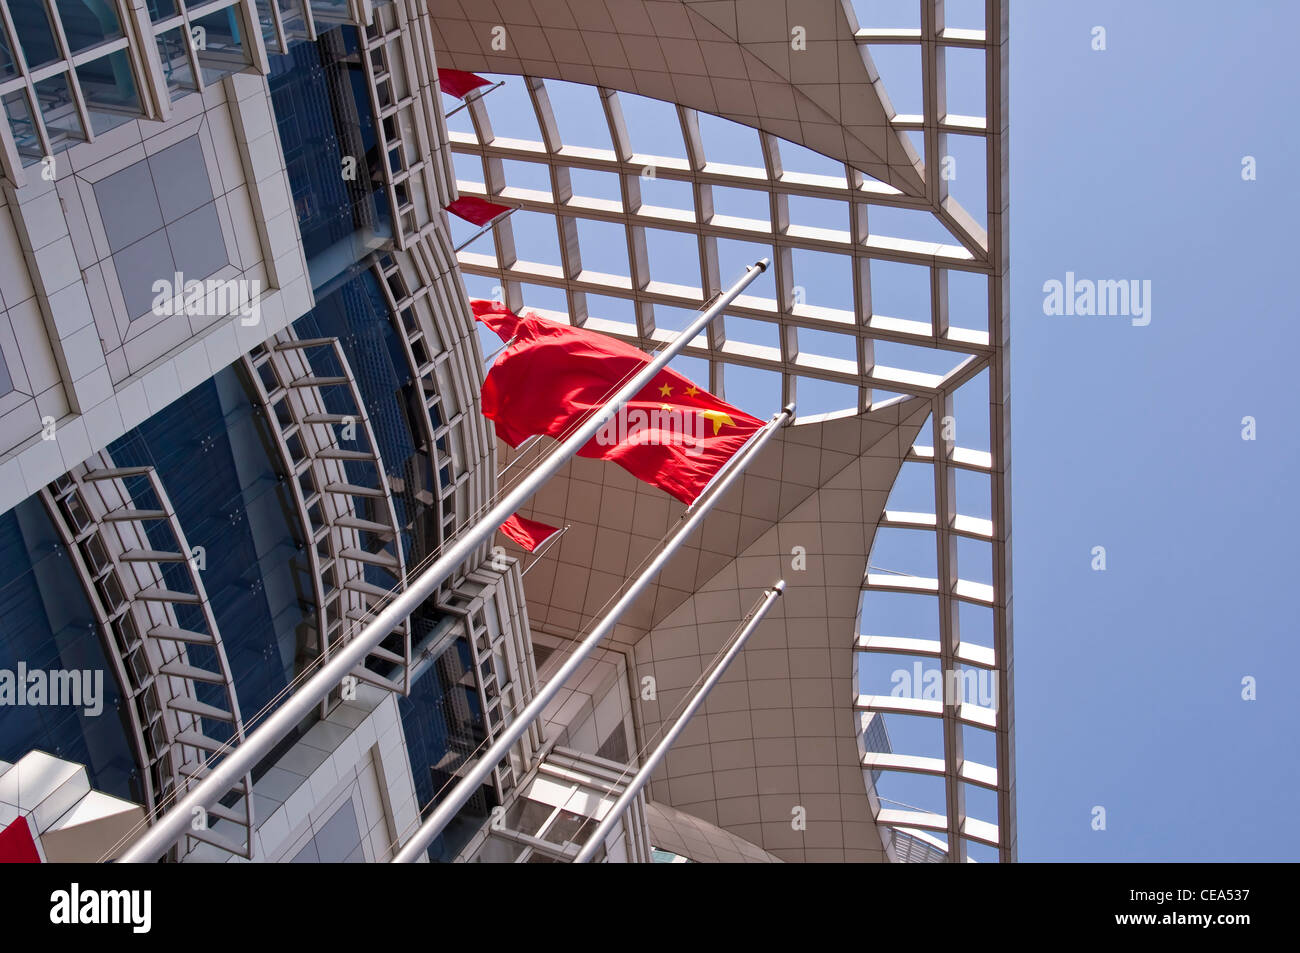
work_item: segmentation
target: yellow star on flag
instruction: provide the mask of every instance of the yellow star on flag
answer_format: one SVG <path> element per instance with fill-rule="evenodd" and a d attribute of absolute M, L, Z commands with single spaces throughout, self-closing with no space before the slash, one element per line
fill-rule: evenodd
<path fill-rule="evenodd" d="M 699 389 L 692 383 L 691 386 L 685 391 L 685 395 L 690 397 L 694 397 L 699 393 Z"/>
<path fill-rule="evenodd" d="M 670 396 L 672 391 L 672 387 L 667 383 L 666 383 L 659 388 L 661 396 L 665 397 Z"/>
<path fill-rule="evenodd" d="M 716 436 L 724 424 L 728 425 L 735 426 L 733 419 L 728 414 L 718 411 L 702 411 L 701 415 L 713 422 L 713 432 Z"/>

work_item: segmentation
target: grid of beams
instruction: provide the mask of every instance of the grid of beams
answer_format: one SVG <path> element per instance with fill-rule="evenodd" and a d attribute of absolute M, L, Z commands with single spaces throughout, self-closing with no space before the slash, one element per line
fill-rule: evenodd
<path fill-rule="evenodd" d="M 938 578 L 868 572 L 863 589 L 928 594 L 938 602 L 938 625 L 923 654 L 938 660 L 946 676 L 972 665 L 997 672 L 996 707 L 880 697 L 859 695 L 855 708 L 938 718 L 943 732 L 943 758 L 926 760 L 923 772 L 944 778 L 944 806 L 935 811 L 880 809 L 877 819 L 883 828 L 934 831 L 946 840 L 949 861 L 965 861 L 969 842 L 994 847 L 1001 860 L 1015 859 L 1015 838 L 1009 559 L 1009 416 L 1006 197 L 1006 9 L 1000 0 L 986 2 L 983 29 L 948 29 L 942 0 L 920 0 L 919 29 L 873 30 L 850 21 L 872 77 L 879 75 L 866 48 L 875 44 L 916 46 L 921 61 L 922 114 L 897 115 L 878 81 L 861 95 L 880 94 L 895 128 L 920 134 L 926 159 L 923 196 L 906 194 L 844 165 L 841 175 L 813 175 L 785 170 L 782 139 L 759 132 L 763 167 L 736 166 L 711 160 L 700 132 L 700 114 L 680 106 L 675 109 L 686 158 L 634 152 L 619 91 L 597 88 L 612 149 L 596 149 L 564 142 L 546 80 L 522 77 L 542 141 L 510 137 L 518 130 L 494 130 L 492 96 L 469 97 L 470 131 L 449 132 L 452 152 L 478 160 L 481 176 L 457 181 L 459 191 L 553 218 L 560 251 L 559 263 L 532 261 L 508 215 L 458 255 L 465 274 L 493 279 L 510 308 L 526 307 L 525 285 L 561 289 L 568 313 L 538 311 L 552 318 L 608 332 L 649 350 L 676 336 L 655 317 L 659 307 L 698 310 L 734 278 L 719 269 L 719 243 L 733 240 L 767 246 L 775 267 L 775 298 L 744 296 L 685 352 L 708 362 L 710 389 L 725 396 L 728 368 L 760 368 L 780 374 L 780 401 L 797 400 L 800 377 L 851 385 L 860 411 L 890 394 L 922 395 L 932 401 L 930 446 L 913 446 L 907 458 L 933 470 L 933 513 L 888 513 L 881 525 L 905 528 L 934 537 Z M 980 137 L 985 145 L 987 221 L 980 224 L 953 199 L 940 160 L 948 155 L 950 135 Z M 921 266 L 930 278 L 927 321 L 876 313 L 872 305 L 873 262 Z M 815 308 L 804 301 L 793 257 L 800 252 L 834 253 L 850 261 L 854 309 Z M 984 52 L 985 116 L 952 115 L 947 110 L 946 54 L 951 48 Z M 620 226 L 628 248 L 627 268 L 615 275 L 584 268 L 580 224 L 586 220 Z M 674 232 L 695 242 L 700 266 L 667 282 L 651 278 L 647 228 Z M 985 321 L 975 330 L 951 322 L 949 278 L 958 272 L 987 278 Z M 954 396 L 962 388 L 980 388 L 979 403 L 988 410 L 989 447 L 986 451 L 956 445 Z M 920 241 L 874 230 L 873 212 L 884 207 L 925 213 L 947 232 L 946 241 Z M 713 199 L 718 188 L 761 190 L 770 198 L 768 221 L 717 214 Z M 792 201 L 819 199 L 842 204 L 848 229 L 803 226 L 791 218 Z M 960 577 L 957 538 L 977 539 L 991 548 L 992 584 Z M 957 613 L 962 602 L 992 610 L 992 646 L 962 642 Z M 642 200 L 647 175 L 688 185 L 693 200 L 687 207 L 657 208 Z M 956 492 L 956 472 L 986 474 L 991 498 L 976 502 L 991 519 L 962 514 Z M 962 747 L 963 725 L 995 734 L 996 765 L 968 762 Z M 582 170 L 613 173 L 621 185 L 619 199 L 587 197 L 574 185 Z M 764 322 L 776 330 L 777 346 L 757 346 L 728 331 L 733 318 Z M 997 817 L 969 817 L 963 792 L 967 783 L 996 792 Z M 545 191 L 510 181 L 514 161 L 544 164 L 551 186 Z M 633 322 L 596 313 L 588 295 L 630 301 Z M 861 653 L 900 652 L 899 638 L 873 633 L 857 638 Z M 892 367 L 875 358 L 880 342 L 926 350 L 890 349 L 916 357 L 913 366 Z M 918 771 L 919 760 L 903 754 L 872 767 L 884 771 Z M 838 332 L 845 345 L 832 354 L 817 353 L 822 332 Z"/>
<path fill-rule="evenodd" d="M 869 232 L 869 210 L 877 205 L 933 212 L 932 202 L 906 196 L 848 169 L 841 178 L 783 172 L 780 139 L 762 134 L 765 169 L 722 166 L 705 157 L 694 110 L 677 108 L 689 159 L 631 153 L 616 91 L 599 90 L 619 153 L 568 147 L 561 141 L 544 80 L 525 78 L 546 143 L 498 138 L 490 122 L 490 97 L 475 98 L 469 106 L 475 133 L 450 133 L 453 152 L 482 157 L 483 181 L 457 181 L 459 191 L 555 218 L 562 258 L 560 266 L 529 260 L 519 246 L 509 217 L 501 219 L 492 228 L 493 252 L 477 251 L 477 241 L 459 256 L 464 272 L 500 278 L 510 306 L 523 307 L 522 284 L 549 285 L 566 291 L 568 321 L 606 331 L 651 349 L 675 337 L 676 333 L 655 323 L 655 304 L 697 310 L 735 277 L 719 273 L 719 242 L 732 239 L 773 249 L 777 298 L 742 295 L 727 316 L 764 321 L 779 328 L 780 347 L 766 347 L 728 338 L 725 319 L 715 325 L 709 339 L 692 342 L 686 353 L 709 360 L 716 390 L 724 389 L 726 365 L 752 366 L 781 373 L 784 393 L 793 396 L 799 376 L 852 384 L 860 389 L 859 408 L 872 403 L 872 389 L 929 397 L 948 392 L 983 369 L 994 351 L 988 333 L 946 323 L 948 271 L 993 274 L 980 229 L 973 223 L 950 243 L 925 242 Z M 889 261 L 921 266 L 930 271 L 932 320 L 897 319 L 871 310 L 871 261 Z M 793 263 L 793 250 L 835 253 L 851 261 L 855 284 L 854 311 L 808 305 Z M 626 275 L 598 273 L 583 267 L 577 222 L 596 221 L 622 225 L 630 252 Z M 671 284 L 650 278 L 646 228 L 688 235 L 698 243 L 700 268 Z M 875 340 L 949 351 L 953 368 L 942 374 L 885 365 L 874 359 Z M 771 197 L 772 213 L 768 222 L 713 213 L 712 187 L 762 189 Z M 790 197 L 842 201 L 853 228 L 842 231 L 791 224 Z M 641 181 L 649 169 L 654 178 L 688 183 L 696 199 L 693 209 L 650 207 L 641 200 Z M 578 168 L 618 174 L 625 196 L 618 202 L 576 195 L 570 173 Z M 546 161 L 554 184 L 549 194 L 510 185 L 501 160 Z M 821 355 L 799 345 L 799 328 L 854 336 L 858 344 L 853 354 Z M 588 313 L 587 294 L 629 299 L 635 303 L 636 326 Z"/>

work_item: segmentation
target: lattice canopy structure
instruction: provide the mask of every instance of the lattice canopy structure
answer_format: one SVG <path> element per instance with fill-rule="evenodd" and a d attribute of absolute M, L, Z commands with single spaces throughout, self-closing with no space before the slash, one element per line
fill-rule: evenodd
<path fill-rule="evenodd" d="M 767 0 L 709 2 L 430 0 L 439 66 L 480 72 L 504 86 L 468 96 L 468 105 L 448 120 L 459 190 L 514 208 L 482 234 L 460 227 L 459 263 L 472 293 L 609 333 L 650 351 L 673 339 L 686 322 L 760 256 L 775 264 L 680 359 L 681 370 L 752 413 L 766 414 L 793 399 L 802 414 L 868 410 L 899 395 L 930 401 L 930 417 L 908 455 L 876 531 L 857 629 L 859 712 L 886 715 L 894 750 L 864 749 L 863 768 L 880 782 L 877 821 L 891 842 L 942 844 L 950 861 L 1016 858 L 1010 578 L 1007 177 L 1007 18 L 1005 2 L 801 3 Z M 957 693 L 897 692 L 898 672 L 937 673 Z"/>

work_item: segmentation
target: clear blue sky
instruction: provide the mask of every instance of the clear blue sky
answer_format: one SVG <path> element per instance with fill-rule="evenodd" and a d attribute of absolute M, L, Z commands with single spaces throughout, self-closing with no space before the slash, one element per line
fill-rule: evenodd
<path fill-rule="evenodd" d="M 1300 788 L 1294 673 L 1300 674 L 1293 601 L 1299 516 L 1289 498 L 1300 446 L 1291 363 L 1300 349 L 1296 302 L 1285 273 L 1294 272 L 1297 140 L 1295 56 L 1288 41 L 1300 28 L 1300 6 L 1276 0 L 1228 6 L 1206 2 L 1072 3 L 1020 0 L 1011 5 L 1011 111 L 1013 556 L 1019 839 L 1021 860 L 1284 860 L 1300 853 L 1300 837 L 1287 822 Z M 1069 271 L 1081 278 L 1150 280 L 1151 322 L 1136 328 L 1124 317 L 1046 316 L 1042 283 Z M 548 82 L 565 142 L 610 147 L 593 91 Z M 926 284 L 904 266 L 872 266 L 876 312 L 924 319 Z M 674 114 L 665 105 L 624 97 L 635 149 L 682 155 Z M 933 537 L 901 530 L 880 531 L 872 565 L 935 576 Z M 835 256 L 808 255 L 794 262 L 810 303 L 850 308 L 851 289 Z M 897 47 L 872 51 L 899 112 L 919 112 L 919 59 Z M 511 77 L 489 100 L 497 134 L 539 140 L 522 83 Z M 903 598 L 864 603 L 864 631 L 933 636 L 933 627 Z M 701 130 L 711 159 L 761 166 L 753 132 L 704 117 Z M 727 399 L 763 416 L 779 404 L 776 375 L 728 371 Z M 698 266 L 693 244 L 656 231 L 649 236 L 652 277 L 673 281 Z M 520 253 L 533 261 L 560 263 L 554 227 L 544 216 L 512 215 Z M 583 224 L 579 237 L 586 268 L 626 274 L 621 235 Z M 882 781 L 882 794 L 926 809 L 943 810 L 939 780 L 895 774 Z M 978 113 L 979 63 L 953 55 L 949 61 L 950 110 Z M 955 139 L 957 197 L 982 216 L 980 150 Z M 938 756 L 936 721 L 887 718 L 895 750 Z M 987 420 L 973 387 L 958 394 L 959 444 L 987 450 Z M 890 500 L 895 509 L 932 510 L 927 469 L 909 463 Z M 853 394 L 805 381 L 798 397 L 804 414 L 847 407 Z M 945 357 L 893 350 L 877 347 L 877 361 L 933 372 L 951 369 Z M 881 212 L 872 228 L 910 238 L 941 238 L 930 225 Z M 836 208 L 808 202 L 790 209 L 796 223 L 844 228 Z M 722 213 L 765 218 L 765 200 L 719 192 L 714 199 Z M 690 197 L 672 182 L 642 180 L 648 203 L 689 207 Z M 963 540 L 962 576 L 989 583 L 988 553 Z M 507 180 L 519 187 L 549 189 L 543 167 L 507 162 Z M 724 282 L 765 250 L 722 242 Z M 585 196 L 616 198 L 617 180 L 590 172 L 573 184 Z M 915 0 L 870 6 L 897 26 L 915 25 Z M 837 173 L 834 164 L 783 146 L 786 168 Z M 957 493 L 964 514 L 988 517 L 978 481 Z M 772 346 L 764 326 L 727 319 L 729 335 Z M 526 305 L 564 311 L 562 294 L 528 286 Z M 590 299 L 591 312 L 630 322 L 632 313 L 614 300 Z M 834 355 L 844 342 L 801 331 L 801 346 Z M 962 618 L 963 637 L 983 642 L 987 624 L 974 609 Z M 994 821 L 988 792 L 970 791 L 968 809 Z M 949 0 L 949 25 L 968 26 L 970 3 Z M 681 360 L 679 370 L 707 384 L 702 361 Z M 457 157 L 458 177 L 480 181 L 477 163 Z M 972 732 L 967 755 L 988 762 L 991 754 Z M 1258 700 L 1241 700 L 1244 676 L 1258 679 Z M 493 282 L 469 278 L 470 294 L 490 297 Z M 1256 158 L 1258 180 L 1242 181 L 1242 158 Z M 1246 415 L 1257 418 L 1257 440 L 1240 439 Z M 1094 546 L 1105 546 L 1107 570 L 1091 569 Z M 1106 50 L 1091 49 L 1094 26 L 1106 29 Z M 1091 828 L 1097 806 L 1106 809 L 1106 830 Z M 873 689 L 888 694 L 891 663 Z M 953 284 L 956 303 L 979 291 Z M 450 123 L 468 130 L 464 112 Z"/>
<path fill-rule="evenodd" d="M 1014 573 L 1020 842 L 1022 859 L 1205 860 L 1295 860 L 1300 848 L 1291 816 L 1299 787 L 1295 674 L 1300 668 L 1295 601 L 1299 520 L 1292 496 L 1300 448 L 1294 366 L 1300 342 L 1294 286 L 1298 83 L 1292 38 L 1300 27 L 1300 6 L 1284 2 L 1022 3 L 1011 6 Z M 1138 328 L 1118 318 L 1045 317 L 1041 282 L 1069 270 L 1083 276 L 1152 280 L 1152 323 Z M 1095 544 L 1107 547 L 1107 572 L 1091 571 L 1089 552 Z M 1107 51 L 1090 50 L 1092 26 L 1107 27 Z M 1258 679 L 1258 701 L 1241 701 L 1241 678 Z M 1093 805 L 1107 808 L 1107 831 L 1088 826 Z M 1241 418 L 1257 418 L 1258 439 L 1241 440 Z M 1258 180 L 1242 181 L 1241 160 L 1256 156 Z"/>

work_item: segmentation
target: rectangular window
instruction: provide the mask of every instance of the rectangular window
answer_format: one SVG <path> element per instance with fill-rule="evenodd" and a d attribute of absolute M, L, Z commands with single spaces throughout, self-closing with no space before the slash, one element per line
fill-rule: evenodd
<path fill-rule="evenodd" d="M 77 76 L 87 108 L 93 133 L 100 134 L 142 115 L 139 98 L 127 50 L 119 50 L 77 68 Z"/>
<path fill-rule="evenodd" d="M 168 18 L 174 16 L 178 13 L 175 0 L 146 0 L 146 6 L 150 14 L 151 22 L 156 23 Z"/>
<path fill-rule="evenodd" d="M 242 24 L 237 6 L 233 5 L 224 9 L 193 20 L 191 27 L 204 85 L 209 85 L 232 73 L 240 71 L 249 65 L 251 61 L 242 39 Z"/>
<path fill-rule="evenodd" d="M 160 34 L 157 38 L 157 42 L 161 64 L 172 102 L 188 93 L 197 89 L 183 28 L 176 28 Z"/>
<path fill-rule="evenodd" d="M 282 24 L 287 43 L 292 44 L 297 41 L 309 39 L 306 29 L 305 19 L 302 14 L 301 5 L 302 0 L 278 0 Z"/>
<path fill-rule="evenodd" d="M 68 74 L 59 73 L 35 84 L 35 91 L 41 114 L 52 148 L 78 141 L 85 141 L 86 133 L 72 95 Z"/>
<path fill-rule="evenodd" d="M 28 166 L 39 163 L 44 154 L 25 89 L 17 89 L 0 98 L 18 152 L 23 165 Z"/>
<path fill-rule="evenodd" d="M 105 42 L 117 39 L 123 36 L 117 13 L 111 0 L 54 0 L 71 51 L 75 54 Z"/>
<path fill-rule="evenodd" d="M 352 16 L 347 0 L 309 0 L 314 20 L 319 24 L 352 24 Z"/>
<path fill-rule="evenodd" d="M 9 40 L 2 23 L 0 23 L 0 79 L 5 79 L 17 75 L 17 67 Z"/>
<path fill-rule="evenodd" d="M 269 52 L 278 51 L 278 40 L 275 29 L 271 0 L 255 0 L 256 12 L 264 40 Z"/>
<path fill-rule="evenodd" d="M 48 16 L 43 0 L 27 0 L 23 4 L 11 5 L 17 38 L 25 59 L 29 71 L 51 62 L 59 57 Z"/>

